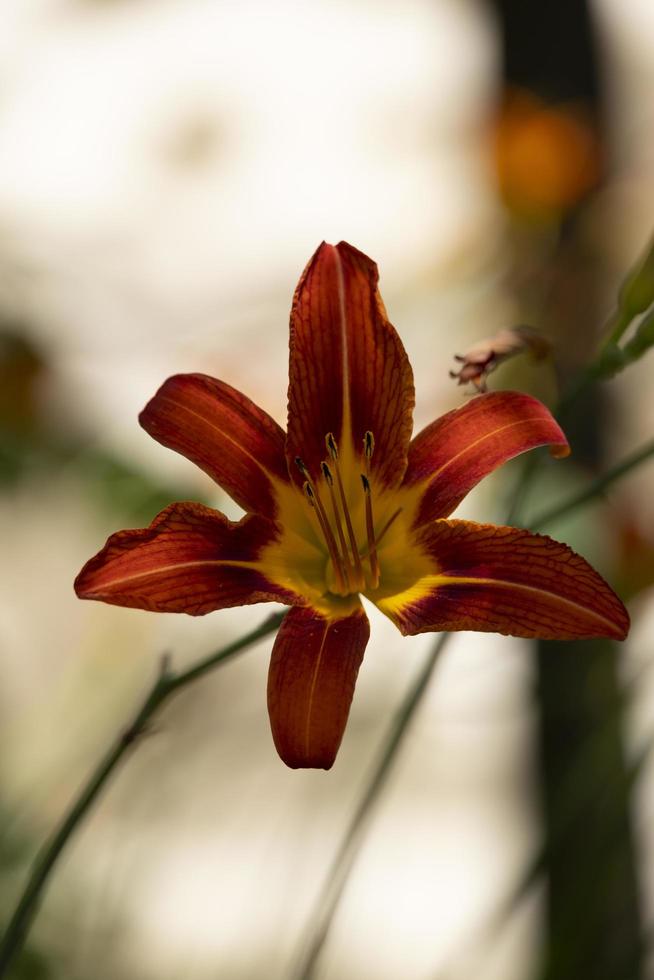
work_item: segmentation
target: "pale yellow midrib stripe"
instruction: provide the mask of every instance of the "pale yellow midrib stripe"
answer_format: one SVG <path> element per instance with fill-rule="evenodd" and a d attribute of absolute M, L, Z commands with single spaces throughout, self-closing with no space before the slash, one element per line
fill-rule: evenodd
<path fill-rule="evenodd" d="M 229 435 L 224 429 L 208 420 L 207 417 L 183 404 L 183 410 L 202 421 L 211 429 L 217 432 L 222 436 L 253 462 L 260 470 L 265 477 L 270 481 L 273 474 L 251 453 L 240 443 Z M 167 399 L 178 407 L 177 403 L 174 403 L 172 399 Z"/>
<path fill-rule="evenodd" d="M 315 689 L 317 684 L 318 675 L 322 660 L 327 637 L 330 626 L 326 624 L 316 662 L 314 670 L 309 695 L 309 699 L 305 727 L 305 754 L 308 756 L 310 752 L 310 731 L 315 693 Z"/>
<path fill-rule="evenodd" d="M 339 437 L 342 441 L 348 437 L 350 431 L 351 421 L 350 380 L 350 354 L 348 344 L 348 331 L 345 295 L 345 283 L 341 256 L 336 248 L 337 276 L 337 282 L 339 309 L 342 352 L 342 375 L 343 393 L 342 416 L 342 430 Z"/>
<path fill-rule="evenodd" d="M 428 477 L 422 478 L 421 482 L 426 483 L 430 483 L 457 460 L 475 447 L 492 437 L 508 429 L 516 426 L 529 424 L 535 421 L 535 419 L 520 419 L 499 427 L 491 432 L 486 433 L 482 436 L 470 443 L 463 449 L 449 459 L 438 469 L 431 473 Z"/>
<path fill-rule="evenodd" d="M 521 590 L 525 592 L 551 596 L 560 602 L 594 617 L 602 622 L 615 626 L 614 621 L 598 612 L 564 597 L 548 589 L 540 588 L 523 584 L 500 579 L 478 578 L 458 576 L 437 575 L 432 577 L 433 584 L 438 585 L 457 584 L 492 585 L 504 587 L 511 590 Z"/>
<path fill-rule="evenodd" d="M 187 568 L 206 566 L 225 566 L 251 568 L 255 570 L 261 570 L 259 563 L 233 560 L 208 560 L 178 563 L 164 566 L 160 566 L 155 569 L 140 572 L 117 579 L 112 579 L 107 585 L 115 586 L 120 585 L 150 576 L 156 575 L 170 571 L 175 571 Z"/>

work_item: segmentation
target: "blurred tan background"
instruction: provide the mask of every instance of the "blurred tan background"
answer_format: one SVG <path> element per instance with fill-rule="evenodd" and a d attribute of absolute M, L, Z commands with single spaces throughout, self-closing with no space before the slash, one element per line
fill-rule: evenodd
<path fill-rule="evenodd" d="M 8 911 L 29 859 L 111 737 L 125 724 L 165 650 L 184 666 L 254 625 L 264 608 L 226 611 L 197 620 L 80 603 L 71 591 L 74 575 L 112 530 L 146 523 L 169 500 L 200 499 L 236 516 L 239 510 L 195 467 L 148 439 L 136 415 L 166 376 L 177 371 L 206 371 L 243 390 L 284 423 L 288 326 L 291 291 L 318 242 L 346 239 L 378 261 L 385 304 L 407 347 L 417 381 L 416 429 L 467 397 L 447 378 L 454 354 L 526 315 L 515 281 L 516 243 L 529 239 L 534 261 L 549 256 L 571 202 L 566 200 L 525 215 L 501 192 L 493 150 L 502 91 L 499 25 L 492 6 L 470 0 L 237 3 L 205 0 L 23 0 L 4 4 L 0 18 L 0 405 L 4 429 L 0 492 L 0 812 L 1 908 Z M 267 728 L 265 682 L 270 641 L 239 658 L 179 697 L 130 759 L 65 855 L 16 976 L 85 980 L 284 979 L 316 894 L 395 706 L 425 657 L 431 637 L 405 639 L 371 611 L 372 634 L 343 746 L 333 772 L 290 772 L 278 760 Z M 538 847 L 540 829 L 534 748 L 533 665 L 528 643 L 463 633 L 448 646 L 345 894 L 319 975 L 332 980 L 525 980 L 539 967 L 543 893 L 537 888 L 509 915 L 497 915 Z M 618 283 L 649 238 L 654 222 L 654 8 L 648 0 L 594 1 L 612 160 L 585 203 L 577 228 L 604 315 L 609 313 Z M 603 503 L 553 529 L 633 596 L 634 628 L 620 665 L 624 679 L 637 678 L 625 737 L 632 758 L 652 736 L 653 505 L 651 465 L 631 476 Z M 613 382 L 604 435 L 608 465 L 651 435 L 654 412 L 651 358 Z M 633 811 L 645 929 L 654 927 L 654 769 L 649 765 L 638 783 Z M 490 386 L 517 385 L 554 403 L 558 383 L 551 366 L 525 362 L 499 370 Z M 499 474 L 470 496 L 458 515 L 500 521 L 511 484 Z M 588 476 L 573 460 L 561 474 L 548 468 L 537 509 Z"/>

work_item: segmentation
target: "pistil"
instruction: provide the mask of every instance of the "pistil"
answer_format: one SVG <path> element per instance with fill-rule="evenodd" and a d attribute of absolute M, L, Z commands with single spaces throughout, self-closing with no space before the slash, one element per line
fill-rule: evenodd
<path fill-rule="evenodd" d="M 380 573 L 375 536 L 370 483 L 368 478 L 365 474 L 361 474 L 361 479 L 365 495 L 365 505 L 366 527 L 368 546 L 368 551 L 371 574 L 371 588 L 375 589 L 379 585 Z"/>
<path fill-rule="evenodd" d="M 375 542 L 376 546 L 378 546 L 390 528 L 402 511 L 402 508 L 398 508 L 385 523 L 382 529 L 376 537 Z"/>
<path fill-rule="evenodd" d="M 377 542 L 375 538 L 370 479 L 371 461 L 375 444 L 372 431 L 366 431 L 363 439 L 364 447 L 365 474 L 361 475 L 365 496 L 366 527 L 368 543 L 368 551 L 373 589 L 379 585 L 380 573 L 377 551 Z"/>

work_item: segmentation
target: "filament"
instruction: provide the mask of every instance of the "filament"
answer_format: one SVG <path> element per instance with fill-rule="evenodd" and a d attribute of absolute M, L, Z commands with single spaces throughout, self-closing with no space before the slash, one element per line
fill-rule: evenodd
<path fill-rule="evenodd" d="M 321 497 L 317 481 L 313 480 L 301 457 L 296 457 L 295 462 L 304 479 L 303 488 L 306 497 L 316 516 L 333 568 L 336 593 L 343 595 L 364 591 L 369 583 L 369 588 L 376 589 L 380 581 L 380 569 L 378 553 L 379 543 L 401 512 L 401 508 L 397 509 L 385 523 L 379 535 L 375 536 L 371 481 L 371 461 L 375 448 L 374 434 L 366 430 L 363 440 L 363 465 L 365 472 L 360 474 L 365 500 L 365 520 L 367 547 L 363 551 L 359 550 L 341 472 L 338 445 L 332 432 L 324 436 L 329 459 L 321 461 L 320 472 L 326 484 L 330 502 L 330 517 Z M 370 568 L 369 576 L 364 573 L 362 557 L 368 560 Z"/>
<path fill-rule="evenodd" d="M 328 433 L 324 439 L 333 464 L 338 489 L 348 534 L 358 589 L 365 585 L 365 580 L 357 543 L 348 507 L 341 476 L 338 458 L 338 449 L 336 441 L 332 433 Z"/>
<path fill-rule="evenodd" d="M 334 489 L 334 482 L 333 475 L 327 462 L 323 461 L 321 464 L 321 469 L 329 490 L 333 516 L 339 541 L 343 563 L 345 575 L 349 585 L 350 576 L 352 569 L 349 559 L 348 551 L 339 510 Z"/>
<path fill-rule="evenodd" d="M 335 540 L 329 524 L 325 518 L 324 513 L 319 506 L 315 493 L 315 489 L 309 481 L 306 481 L 303 488 L 310 504 L 313 508 L 325 539 L 334 570 L 337 586 L 339 593 L 344 595 L 348 594 L 348 587 L 346 584 L 344 572 L 336 546 Z"/>

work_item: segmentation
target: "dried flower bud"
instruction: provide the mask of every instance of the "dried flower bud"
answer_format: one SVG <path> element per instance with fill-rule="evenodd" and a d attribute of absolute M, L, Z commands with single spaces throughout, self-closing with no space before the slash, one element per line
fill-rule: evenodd
<path fill-rule="evenodd" d="M 548 355 L 551 349 L 551 343 L 533 328 L 526 326 L 518 326 L 501 330 L 494 337 L 483 340 L 474 345 L 463 355 L 455 355 L 455 359 L 462 365 L 458 372 L 450 371 L 450 377 L 458 379 L 459 386 L 471 382 L 478 392 L 485 392 L 488 375 L 502 362 L 524 352 L 530 352 L 535 358 L 540 359 Z"/>

